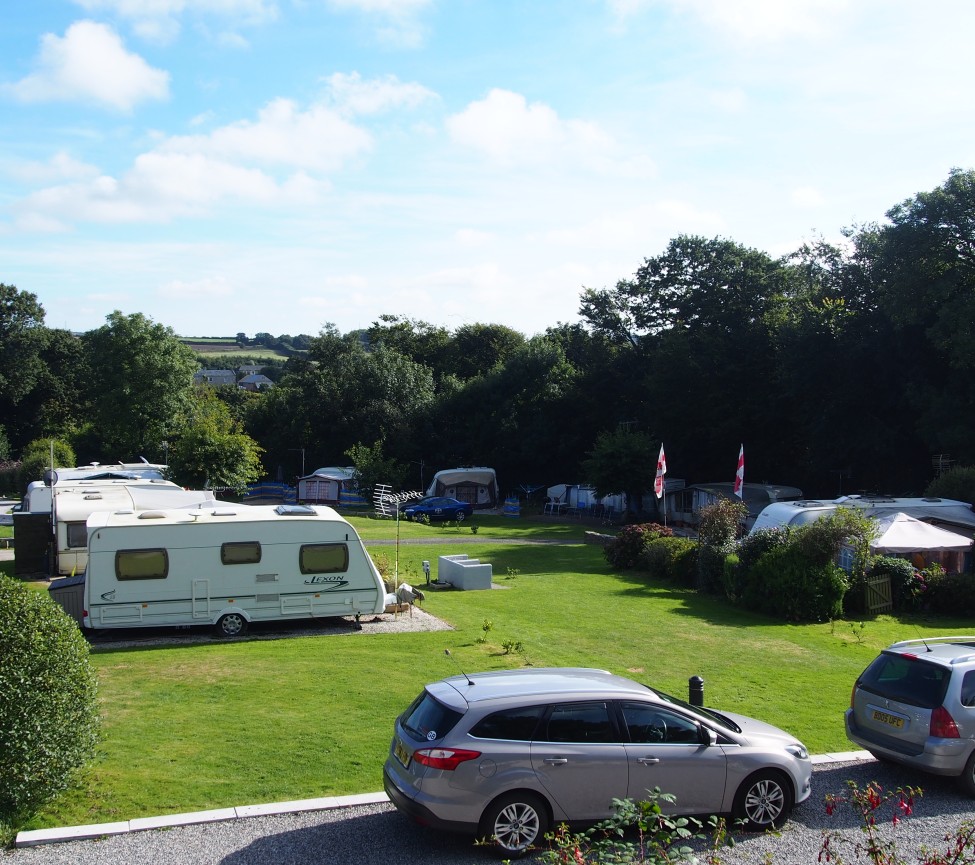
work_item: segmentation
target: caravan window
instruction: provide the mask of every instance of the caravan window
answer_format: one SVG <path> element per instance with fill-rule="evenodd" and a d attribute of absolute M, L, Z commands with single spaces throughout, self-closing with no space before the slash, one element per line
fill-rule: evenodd
<path fill-rule="evenodd" d="M 168 576 L 168 552 L 164 549 L 140 549 L 138 550 L 117 550 L 115 558 L 115 566 L 117 580 L 164 579 Z"/>
<path fill-rule="evenodd" d="M 84 522 L 70 522 L 66 524 L 67 548 L 83 548 L 87 547 L 88 538 L 87 529 L 87 524 Z"/>
<path fill-rule="evenodd" d="M 262 551 L 260 542 L 230 542 L 221 544 L 221 562 L 225 565 L 252 563 L 260 563 Z"/>
<path fill-rule="evenodd" d="M 300 550 L 300 570 L 302 574 L 343 572 L 348 570 L 348 546 L 344 543 L 328 544 L 303 545 Z"/>

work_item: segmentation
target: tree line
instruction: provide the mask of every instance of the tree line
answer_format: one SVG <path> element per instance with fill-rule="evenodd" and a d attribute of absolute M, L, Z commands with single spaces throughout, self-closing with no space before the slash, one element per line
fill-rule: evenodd
<path fill-rule="evenodd" d="M 191 384 L 200 361 L 170 329 L 139 314 L 111 313 L 103 327 L 78 335 L 44 326 L 44 309 L 32 293 L 0 284 L 0 458 L 17 459 L 39 438 L 68 441 L 81 462 L 168 457 L 208 481 L 234 486 L 255 475 L 292 480 L 302 467 L 355 463 L 400 488 L 419 488 L 437 469 L 461 465 L 494 466 L 505 490 L 588 481 L 604 492 L 651 488 L 660 441 L 665 443 L 670 475 L 693 483 L 733 479 L 740 445 L 746 452 L 746 480 L 799 486 L 811 497 L 865 491 L 903 495 L 923 492 L 935 474 L 934 459 L 973 465 L 975 298 L 975 171 L 953 170 L 942 185 L 892 206 L 884 221 L 846 228 L 839 244 L 819 238 L 778 259 L 729 239 L 680 235 L 616 286 L 581 290 L 578 322 L 556 324 L 530 337 L 502 324 L 470 324 L 452 330 L 403 316 L 383 315 L 366 330 L 343 334 L 328 324 L 316 336 L 287 338 L 296 351 L 275 373 L 276 387 L 256 395 L 230 388 L 208 392 Z"/>

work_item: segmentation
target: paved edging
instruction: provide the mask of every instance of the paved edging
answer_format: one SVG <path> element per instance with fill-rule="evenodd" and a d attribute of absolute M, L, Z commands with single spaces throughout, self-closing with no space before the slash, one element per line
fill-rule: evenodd
<path fill-rule="evenodd" d="M 345 796 L 317 798 L 278 803 L 251 805 L 156 817 L 140 818 L 127 821 L 25 831 L 18 833 L 14 846 L 21 847 L 89 839 L 140 831 L 231 820 L 242 818 L 334 809 L 359 805 L 368 805 L 389 802 L 388 796 L 383 792 Z M 812 764 L 845 763 L 875 759 L 865 750 L 811 756 Z"/>

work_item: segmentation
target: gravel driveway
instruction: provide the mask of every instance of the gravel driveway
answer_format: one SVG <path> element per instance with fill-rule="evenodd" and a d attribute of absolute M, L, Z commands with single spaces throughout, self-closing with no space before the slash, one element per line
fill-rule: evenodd
<path fill-rule="evenodd" d="M 498 861 L 492 850 L 474 847 L 469 838 L 438 833 L 414 824 L 385 804 L 240 820 L 133 833 L 96 840 L 55 844 L 0 852 L 2 865 L 132 865 L 157 862 L 172 865 L 318 865 L 325 863 L 365 865 L 474 865 Z M 871 761 L 852 763 L 828 763 L 817 766 L 813 778 L 813 792 L 778 836 L 739 835 L 735 849 L 721 851 L 720 858 L 725 865 L 815 865 L 820 849 L 823 829 L 829 829 L 836 839 L 862 837 L 850 812 L 843 810 L 827 817 L 823 804 L 825 794 L 845 792 L 848 779 L 862 786 L 877 780 L 886 790 L 913 784 L 924 788 L 924 796 L 916 802 L 915 813 L 893 829 L 903 861 L 914 862 L 922 845 L 945 848 L 944 837 L 966 820 L 975 820 L 975 802 L 960 795 L 951 779 L 924 777 Z M 841 851 L 846 862 L 868 861 L 849 846 Z M 525 863 L 538 862 L 537 858 L 526 858 Z"/>

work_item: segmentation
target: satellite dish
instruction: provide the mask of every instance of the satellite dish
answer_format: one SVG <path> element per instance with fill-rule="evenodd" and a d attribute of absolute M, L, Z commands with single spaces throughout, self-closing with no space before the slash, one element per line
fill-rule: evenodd
<path fill-rule="evenodd" d="M 57 484 L 58 478 L 57 472 L 53 469 L 44 471 L 43 480 L 44 485 L 48 487 L 52 487 Z"/>

